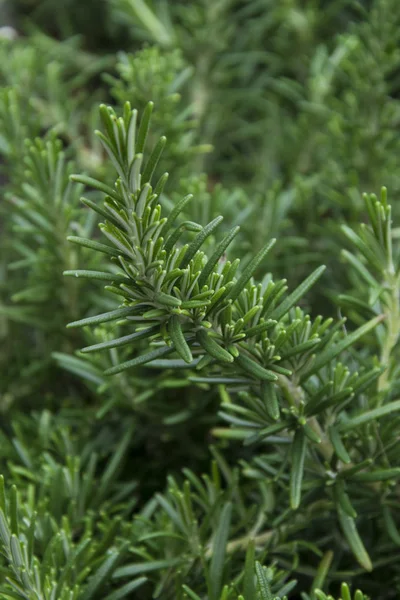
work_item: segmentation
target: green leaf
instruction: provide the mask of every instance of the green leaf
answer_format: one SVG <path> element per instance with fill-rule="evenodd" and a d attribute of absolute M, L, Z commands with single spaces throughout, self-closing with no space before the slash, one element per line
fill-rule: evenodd
<path fill-rule="evenodd" d="M 148 353 L 139 356 L 134 359 L 125 362 L 115 366 L 105 371 L 105 375 L 114 375 L 131 368 L 138 366 L 143 365 L 173 352 L 176 349 L 173 347 L 164 346 Z"/>
<path fill-rule="evenodd" d="M 279 404 L 275 386 L 273 383 L 267 382 L 263 382 L 261 385 L 261 392 L 262 398 L 267 410 L 268 415 L 275 421 L 279 420 L 280 413 Z"/>
<path fill-rule="evenodd" d="M 140 21 L 146 30 L 151 34 L 153 41 L 154 41 L 163 46 L 169 46 L 173 43 L 173 39 L 172 35 L 165 26 L 162 21 L 157 18 L 157 17 L 144 0 L 127 0 L 126 5 L 130 10 Z"/>
<path fill-rule="evenodd" d="M 25 564 L 21 549 L 21 545 L 17 535 L 13 534 L 12 533 L 10 542 L 10 546 L 12 561 L 17 569 L 25 568 Z"/>
<path fill-rule="evenodd" d="M 378 283 L 372 276 L 367 269 L 358 258 L 351 253 L 346 250 L 342 250 L 341 253 L 344 259 L 351 263 L 352 266 L 357 270 L 360 275 L 369 286 L 373 289 L 378 288 Z"/>
<path fill-rule="evenodd" d="M 133 435 L 133 428 L 131 425 L 126 432 L 105 468 L 100 479 L 98 491 L 99 497 L 106 493 L 113 480 L 115 480 L 123 459 L 126 454 Z"/>
<path fill-rule="evenodd" d="M 111 340 L 103 342 L 90 346 L 82 348 L 80 352 L 85 353 L 90 353 L 109 349 L 124 346 L 132 342 L 147 338 L 159 331 L 159 326 L 156 325 L 151 327 L 137 331 L 135 333 Z"/>
<path fill-rule="evenodd" d="M 219 216 L 205 226 L 195 237 L 193 241 L 189 246 L 180 264 L 179 263 L 179 268 L 183 269 L 187 267 L 192 259 L 203 244 L 207 238 L 216 228 L 220 224 L 224 217 Z"/>
<path fill-rule="evenodd" d="M 121 255 L 121 252 L 110 246 L 97 242 L 88 239 L 75 236 L 68 236 L 67 240 L 80 246 L 89 248 L 117 258 Z"/>
<path fill-rule="evenodd" d="M 62 572 L 59 576 L 57 581 L 56 594 L 56 598 L 60 594 L 64 584 L 67 580 L 70 575 L 72 569 L 74 569 L 81 559 L 82 555 L 87 551 L 91 543 L 90 539 L 86 538 L 81 541 L 69 556 L 67 561 L 63 568 Z"/>
<path fill-rule="evenodd" d="M 106 210 L 102 206 L 98 206 L 95 202 L 86 198 L 81 198 L 81 202 L 86 206 L 94 211 L 104 218 L 107 221 L 111 222 L 114 226 L 118 228 L 120 225 L 118 221 Z"/>
<path fill-rule="evenodd" d="M 306 436 L 311 442 L 316 444 L 320 444 L 322 440 L 321 439 L 320 435 L 307 423 L 303 424 L 303 429 Z"/>
<path fill-rule="evenodd" d="M 341 228 L 343 232 L 347 237 L 358 249 L 362 253 L 369 263 L 375 267 L 380 272 L 382 272 L 386 265 L 386 258 L 381 248 L 375 239 L 369 240 L 368 244 L 364 242 L 359 235 L 356 234 L 351 228 L 346 225 L 342 225 Z M 372 243 L 370 248 L 370 242 Z"/>
<path fill-rule="evenodd" d="M 334 425 L 329 428 L 329 436 L 336 454 L 340 460 L 346 464 L 350 464 L 351 460 L 343 443 L 342 439 L 338 430 Z"/>
<path fill-rule="evenodd" d="M 102 564 L 90 579 L 86 587 L 80 595 L 80 600 L 90 600 L 97 597 L 98 599 L 98 595 L 104 588 L 104 583 L 110 578 L 112 573 L 115 569 L 118 562 L 121 556 L 121 551 L 114 551 Z"/>
<path fill-rule="evenodd" d="M 277 321 L 269 319 L 265 321 L 261 320 L 261 322 L 257 325 L 244 330 L 244 333 L 246 338 L 250 338 L 254 336 L 258 336 L 260 335 L 269 329 L 273 328 L 276 325 Z"/>
<path fill-rule="evenodd" d="M 387 404 L 365 412 L 355 417 L 346 420 L 339 424 L 339 431 L 342 433 L 352 430 L 371 421 L 377 420 L 389 414 L 394 413 L 400 411 L 400 400 L 396 400 Z"/>
<path fill-rule="evenodd" d="M 151 117 L 154 106 L 154 102 L 148 102 L 144 111 L 141 119 L 137 136 L 135 152 L 137 156 L 137 154 L 143 154 L 149 128 Z"/>
<path fill-rule="evenodd" d="M 6 515 L 7 515 L 6 502 L 5 488 L 4 477 L 3 475 L 0 475 L 0 510 Z"/>
<path fill-rule="evenodd" d="M 326 365 L 328 364 L 342 352 L 352 345 L 357 341 L 376 327 L 384 319 L 384 315 L 379 315 L 362 326 L 355 331 L 348 335 L 342 340 L 335 344 L 331 344 L 320 354 L 316 358 L 310 369 L 303 375 L 301 381 L 303 382 Z"/>
<path fill-rule="evenodd" d="M 4 547 L 8 549 L 9 547 L 11 536 L 11 531 L 10 531 L 7 519 L 3 510 L 0 510 L 0 539 Z"/>
<path fill-rule="evenodd" d="M 260 563 L 256 560 L 255 566 L 259 595 L 259 600 L 273 600 L 272 592 L 270 586 L 265 570 Z"/>
<path fill-rule="evenodd" d="M 18 494 L 17 489 L 15 485 L 11 486 L 10 501 L 10 525 L 11 533 L 17 536 L 19 535 L 18 509 Z"/>
<path fill-rule="evenodd" d="M 119 199 L 117 192 L 109 186 L 91 177 L 85 175 L 75 174 L 70 175 L 71 182 L 72 181 L 83 184 L 83 185 L 94 188 L 113 198 L 118 201 Z"/>
<path fill-rule="evenodd" d="M 318 567 L 316 574 L 312 583 L 311 589 L 314 590 L 320 588 L 322 588 L 328 575 L 332 562 L 334 555 L 332 551 L 326 551 Z"/>
<path fill-rule="evenodd" d="M 163 292 L 158 292 L 154 294 L 154 301 L 159 304 L 163 306 L 174 308 L 178 308 L 182 305 L 182 301 L 178 298 L 169 294 L 167 294 Z"/>
<path fill-rule="evenodd" d="M 182 330 L 180 319 L 179 315 L 172 315 L 168 322 L 168 330 L 172 341 L 179 356 L 187 363 L 193 363 L 193 357 Z"/>
<path fill-rule="evenodd" d="M 225 363 L 231 363 L 234 361 L 234 357 L 226 350 L 220 346 L 216 340 L 210 335 L 208 333 L 205 328 L 202 328 L 197 331 L 196 336 L 198 341 L 202 347 L 209 355 L 217 360 L 217 361 Z"/>
<path fill-rule="evenodd" d="M 242 274 L 232 287 L 227 297 L 233 302 L 236 300 L 245 287 L 257 268 L 262 262 L 270 250 L 276 243 L 276 239 L 272 239 L 270 242 L 265 245 L 249 263 L 244 270 Z"/>
<path fill-rule="evenodd" d="M 96 385 L 100 385 L 104 383 L 104 379 L 99 369 L 94 366 L 89 364 L 87 360 L 83 360 L 65 353 L 52 352 L 52 358 L 55 359 L 64 369 L 81 377 L 85 380 L 95 383 Z"/>
<path fill-rule="evenodd" d="M 230 231 L 222 240 L 218 245 L 216 249 L 206 264 L 202 271 L 198 281 L 200 289 L 206 282 L 209 276 L 229 245 L 241 228 L 238 226 L 231 229 Z"/>
<path fill-rule="evenodd" d="M 324 394 L 319 395 L 318 392 L 315 397 L 310 399 L 306 406 L 305 411 L 305 415 L 309 416 L 312 415 L 316 415 L 328 409 L 333 406 L 339 406 L 341 402 L 350 398 L 353 394 L 353 388 L 349 387 L 339 390 L 339 392 L 328 395 L 323 399 Z M 333 445 L 335 443 L 338 437 L 334 437 Z M 328 389 L 330 387 L 328 384 Z"/>
<path fill-rule="evenodd" d="M 373 458 L 368 458 L 356 464 L 351 464 L 348 468 L 344 468 L 339 471 L 336 478 L 342 478 L 346 480 L 351 478 L 355 474 L 369 467 L 373 464 Z"/>
<path fill-rule="evenodd" d="M 222 587 L 222 582 L 225 559 L 227 542 L 229 538 L 230 527 L 232 512 L 232 503 L 228 502 L 224 506 L 222 510 L 217 529 L 214 536 L 213 545 L 213 551 L 210 566 L 210 570 L 209 574 L 210 580 L 210 600 L 219 600 Z"/>
<path fill-rule="evenodd" d="M 160 178 L 157 183 L 154 190 L 154 194 L 158 197 L 160 197 L 163 192 L 165 186 L 167 182 L 169 177 L 169 173 L 164 173 Z"/>
<path fill-rule="evenodd" d="M 383 513 L 386 530 L 391 539 L 396 545 L 400 547 L 400 533 L 393 517 L 392 513 L 387 505 L 383 505 Z"/>
<path fill-rule="evenodd" d="M 124 276 L 109 273 L 96 271 L 86 270 L 68 270 L 63 272 L 63 276 L 73 276 L 77 278 L 84 278 L 89 279 L 106 281 L 116 283 L 122 283 L 129 284 L 131 280 L 127 277 L 122 277 Z"/>
<path fill-rule="evenodd" d="M 107 595 L 103 600 L 122 600 L 123 598 L 130 597 L 129 594 L 145 583 L 148 579 L 145 577 L 139 577 L 139 578 L 129 582 L 116 590 Z"/>
<path fill-rule="evenodd" d="M 337 505 L 337 511 L 342 531 L 356 559 L 363 568 L 368 571 L 372 571 L 373 567 L 369 556 L 360 537 L 356 527 L 355 520 L 343 511 L 341 507 Z"/>
<path fill-rule="evenodd" d="M 382 481 L 395 480 L 399 479 L 400 475 L 400 468 L 393 468 L 389 469 L 376 470 L 371 472 L 358 473 L 352 477 L 352 481 L 363 482 L 373 482 Z"/>
<path fill-rule="evenodd" d="M 304 355 L 305 354 L 320 343 L 320 339 L 312 339 L 292 347 L 288 350 L 283 350 L 281 354 L 281 360 L 287 360 L 287 359 L 300 354 Z"/>
<path fill-rule="evenodd" d="M 351 600 L 351 593 L 349 587 L 346 583 L 342 583 L 341 588 L 341 592 L 342 600 Z M 360 600 L 355 598 L 354 600 Z"/>
<path fill-rule="evenodd" d="M 376 311 L 366 302 L 358 298 L 354 297 L 350 295 L 342 294 L 338 294 L 337 299 L 338 303 L 343 307 L 354 308 L 357 312 L 361 310 L 361 314 L 364 314 L 369 317 L 376 315 Z"/>
<path fill-rule="evenodd" d="M 97 325 L 103 323 L 108 322 L 134 314 L 135 310 L 133 307 L 123 307 L 104 313 L 94 316 L 85 318 L 78 321 L 75 321 L 68 324 L 67 327 L 68 328 L 82 327 L 92 325 Z"/>
<path fill-rule="evenodd" d="M 169 230 L 175 221 L 178 216 L 182 211 L 188 202 L 193 198 L 193 194 L 188 194 L 179 201 L 177 203 L 170 213 L 165 223 L 161 234 L 165 237 L 165 235 Z"/>
<path fill-rule="evenodd" d="M 357 513 L 353 507 L 351 503 L 348 495 L 346 492 L 345 484 L 343 479 L 337 479 L 335 483 L 335 494 L 337 503 L 346 514 L 350 517 L 354 519 L 357 517 Z"/>
<path fill-rule="evenodd" d="M 270 316 L 270 318 L 279 321 L 284 315 L 288 313 L 291 308 L 300 300 L 322 275 L 326 268 L 325 266 L 320 266 L 308 277 L 276 308 L 274 310 Z"/>
<path fill-rule="evenodd" d="M 251 540 L 248 545 L 246 553 L 246 558 L 245 563 L 243 583 L 243 594 L 245 599 L 250 599 L 255 598 L 256 594 L 255 577 L 255 544 L 253 540 Z"/>
<path fill-rule="evenodd" d="M 245 354 L 240 354 L 235 360 L 240 367 L 249 374 L 256 378 L 257 380 L 266 381 L 276 381 L 278 378 L 273 372 L 263 367 L 258 363 L 251 359 Z"/>
<path fill-rule="evenodd" d="M 290 487 L 290 501 L 291 507 L 294 511 L 300 506 L 302 485 L 304 472 L 304 464 L 307 446 L 305 434 L 303 428 L 298 428 L 295 433 L 291 450 L 291 464 Z"/>
<path fill-rule="evenodd" d="M 148 182 L 150 182 L 158 163 L 162 153 L 166 144 L 167 138 L 164 136 L 160 138 L 160 139 L 153 150 L 147 162 L 142 175 L 141 181 L 142 185 Z"/>
<path fill-rule="evenodd" d="M 185 525 L 183 520 L 180 515 L 174 508 L 169 501 L 160 494 L 156 494 L 155 498 L 162 507 L 168 516 L 170 520 L 181 532 L 185 534 L 187 533 Z"/>
<path fill-rule="evenodd" d="M 169 559 L 136 563 L 128 564 L 118 568 L 113 575 L 113 578 L 117 579 L 125 577 L 130 577 L 144 573 L 149 572 L 176 567 L 182 562 L 182 558 L 172 558 L 174 559 Z"/>
<path fill-rule="evenodd" d="M 192 600 L 202 600 L 196 593 L 187 586 L 186 585 L 182 585 L 182 588 L 186 593 Z"/>

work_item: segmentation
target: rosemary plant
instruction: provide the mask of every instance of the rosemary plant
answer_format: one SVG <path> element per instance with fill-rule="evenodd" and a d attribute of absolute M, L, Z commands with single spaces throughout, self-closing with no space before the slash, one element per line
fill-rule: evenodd
<path fill-rule="evenodd" d="M 399 437 L 400 433 L 400 242 L 398 205 L 399 43 L 400 5 L 397 0 L 282 1 L 262 0 L 114 0 L 108 3 L 0 1 L 0 597 L 9 600 L 396 600 L 400 593 Z"/>

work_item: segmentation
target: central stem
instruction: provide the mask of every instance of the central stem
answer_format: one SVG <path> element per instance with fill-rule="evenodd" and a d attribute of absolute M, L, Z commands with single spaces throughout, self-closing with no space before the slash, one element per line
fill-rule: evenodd
<path fill-rule="evenodd" d="M 382 346 L 380 360 L 381 364 L 387 368 L 383 372 L 378 381 L 378 391 L 382 392 L 380 402 L 383 402 L 385 393 L 389 386 L 391 354 L 399 338 L 400 332 L 400 305 L 399 298 L 400 292 L 398 279 L 391 274 L 388 274 L 388 279 L 390 283 L 390 287 L 388 291 L 388 299 L 385 310 L 386 319 L 385 320 L 387 333 Z"/>

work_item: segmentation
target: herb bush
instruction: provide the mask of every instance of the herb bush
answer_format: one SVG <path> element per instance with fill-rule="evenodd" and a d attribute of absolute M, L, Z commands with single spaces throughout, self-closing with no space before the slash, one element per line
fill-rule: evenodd
<path fill-rule="evenodd" d="M 184 600 L 385 600 L 400 597 L 400 370 L 400 213 L 397 200 L 400 189 L 400 3 L 396 0 L 279 0 L 114 0 L 110 1 L 2 0 L 0 7 L 0 414 L 0 595 L 2 599 L 53 600 Z"/>

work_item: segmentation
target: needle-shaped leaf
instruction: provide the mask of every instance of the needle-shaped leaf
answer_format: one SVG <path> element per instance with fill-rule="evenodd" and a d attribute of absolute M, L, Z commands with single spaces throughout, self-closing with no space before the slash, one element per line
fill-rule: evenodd
<path fill-rule="evenodd" d="M 356 525 L 355 520 L 351 517 L 339 506 L 337 506 L 337 511 L 342 531 L 355 557 L 361 566 L 367 571 L 372 571 L 373 566 L 370 558 L 358 532 Z"/>
<path fill-rule="evenodd" d="M 153 326 L 135 332 L 131 334 L 96 344 L 82 348 L 81 351 L 83 353 L 90 353 L 109 349 L 124 346 L 132 342 L 147 338 L 159 331 L 159 326 Z"/>
<path fill-rule="evenodd" d="M 328 364 L 337 356 L 342 352 L 351 346 L 357 341 L 376 327 L 380 323 L 384 320 L 384 315 L 379 315 L 360 327 L 355 331 L 346 336 L 345 338 L 335 344 L 333 343 L 329 345 L 326 349 L 317 356 L 309 370 L 302 376 L 302 381 L 304 381 L 312 375 Z"/>
<path fill-rule="evenodd" d="M 326 267 L 324 266 L 320 266 L 308 277 L 275 309 L 269 317 L 278 321 L 301 299 L 322 275 Z"/>
<path fill-rule="evenodd" d="M 180 318 L 178 315 L 172 315 L 169 320 L 168 325 L 168 330 L 172 341 L 179 356 L 187 363 L 192 363 L 193 357 L 191 351 L 183 333 Z"/>
<path fill-rule="evenodd" d="M 80 246 L 89 248 L 117 258 L 121 255 L 121 251 L 119 251 L 112 247 L 89 239 L 83 238 L 76 236 L 68 236 L 67 240 Z"/>
<path fill-rule="evenodd" d="M 18 496 L 17 489 L 15 485 L 11 486 L 10 501 L 10 524 L 11 532 L 17 536 L 19 535 L 18 507 Z"/>
<path fill-rule="evenodd" d="M 342 433 L 353 430 L 355 428 L 370 422 L 374 420 L 378 420 L 386 415 L 400 411 L 400 400 L 397 400 L 384 405 L 368 411 L 363 412 L 359 415 L 344 421 L 339 425 L 339 431 Z"/>
<path fill-rule="evenodd" d="M 103 205 L 100 206 L 91 200 L 86 198 L 81 198 L 81 202 L 86 206 L 91 209 L 97 213 L 105 219 L 113 224 L 114 226 L 119 227 L 119 224 L 117 220 L 112 215 L 112 214 L 103 207 Z"/>
<path fill-rule="evenodd" d="M 109 369 L 105 371 L 105 375 L 114 375 L 131 368 L 138 366 L 143 365 L 150 362 L 155 359 L 165 356 L 173 352 L 175 349 L 174 347 L 164 346 L 148 353 L 139 356 L 129 361 L 124 362 Z"/>
<path fill-rule="evenodd" d="M 323 587 L 331 566 L 334 555 L 332 551 L 327 551 L 320 562 L 311 587 L 312 590 L 318 589 Z"/>
<path fill-rule="evenodd" d="M 370 472 L 358 473 L 352 477 L 353 481 L 362 482 L 375 482 L 393 480 L 398 480 L 400 477 L 400 468 L 393 467 L 395 468 L 376 470 Z"/>
<path fill-rule="evenodd" d="M 7 516 L 6 500 L 5 487 L 4 476 L 0 474 L 0 510 Z"/>
<path fill-rule="evenodd" d="M 154 148 L 147 162 L 143 172 L 141 181 L 142 185 L 145 183 L 150 182 L 158 163 L 161 156 L 167 140 L 165 136 L 162 136 Z"/>
<path fill-rule="evenodd" d="M 167 294 L 163 292 L 159 292 L 155 294 L 154 295 L 154 301 L 157 303 L 167 307 L 176 308 L 180 307 L 182 303 L 182 301 L 178 298 L 169 294 Z"/>
<path fill-rule="evenodd" d="M 162 20 L 159 19 L 157 15 L 144 0 L 130 0 L 127 4 L 130 13 L 137 17 L 146 31 L 150 34 L 151 38 L 162 46 L 167 47 L 172 45 L 174 40 L 173 34 Z"/>
<path fill-rule="evenodd" d="M 291 507 L 294 511 L 300 506 L 302 485 L 304 473 L 304 467 L 307 445 L 306 437 L 303 428 L 298 428 L 295 433 L 291 449 L 291 463 L 290 486 L 290 501 Z"/>
<path fill-rule="evenodd" d="M 279 404 L 275 386 L 272 382 L 266 382 L 266 381 L 261 384 L 261 392 L 262 398 L 267 410 L 268 415 L 275 421 L 278 420 L 280 415 Z"/>
<path fill-rule="evenodd" d="M 118 194 L 114 189 L 107 185 L 102 182 L 98 181 L 98 180 L 88 176 L 76 174 L 72 174 L 70 177 L 71 181 L 77 182 L 96 189 L 113 198 L 118 200 Z"/>
<path fill-rule="evenodd" d="M 221 362 L 226 363 L 231 363 L 234 361 L 234 357 L 226 350 L 207 332 L 205 328 L 198 329 L 196 336 L 198 341 L 204 350 L 212 357 Z"/>
<path fill-rule="evenodd" d="M 182 557 L 177 557 L 179 558 L 174 558 L 162 560 L 149 561 L 145 561 L 136 563 L 131 563 L 118 568 L 116 570 L 113 575 L 113 578 L 116 579 L 128 577 L 131 577 L 145 573 L 176 567 L 182 562 Z"/>
<path fill-rule="evenodd" d="M 266 244 L 248 264 L 239 278 L 235 283 L 231 289 L 228 296 L 232 302 L 236 300 L 246 286 L 248 282 L 253 275 L 258 266 L 260 265 L 268 253 L 274 245 L 276 243 L 276 239 L 272 239 L 271 241 Z"/>
<path fill-rule="evenodd" d="M 226 548 L 229 537 L 232 512 L 232 505 L 230 501 L 223 506 L 219 520 L 217 529 L 214 536 L 212 557 L 211 559 L 209 576 L 210 580 L 210 600 L 219 600 L 222 586 L 224 565 L 226 553 Z"/>
<path fill-rule="evenodd" d="M 98 494 L 101 496 L 106 493 L 111 483 L 115 480 L 124 458 L 126 454 L 132 439 L 134 428 L 130 426 L 116 448 L 105 468 L 100 479 Z"/>
<path fill-rule="evenodd" d="M 133 307 L 123 307 L 104 313 L 94 316 L 85 318 L 78 321 L 71 322 L 66 326 L 69 328 L 82 327 L 90 325 L 95 325 L 103 323 L 108 322 L 134 314 L 135 310 Z"/>
<path fill-rule="evenodd" d="M 243 583 L 243 594 L 245 599 L 250 598 L 255 598 L 256 593 L 255 576 L 255 544 L 253 540 L 251 540 L 247 547 L 245 563 Z"/>
<path fill-rule="evenodd" d="M 261 381 L 275 381 L 279 378 L 273 372 L 265 368 L 257 362 L 250 358 L 244 353 L 240 353 L 235 361 L 242 369 L 255 378 Z"/>
<path fill-rule="evenodd" d="M 329 436 L 336 454 L 340 460 L 346 464 L 350 463 L 351 460 L 344 445 L 340 434 L 336 426 L 331 426 L 329 429 Z"/>
<path fill-rule="evenodd" d="M 63 272 L 63 275 L 72 277 L 89 279 L 105 281 L 117 283 L 130 283 L 130 279 L 126 277 L 119 275 L 104 272 L 87 270 L 69 270 Z"/>
<path fill-rule="evenodd" d="M 147 582 L 147 577 L 140 577 L 125 584 L 116 590 L 107 595 L 103 600 L 122 600 L 131 597 L 130 594 L 135 590 Z"/>
<path fill-rule="evenodd" d="M 198 594 L 197 594 L 187 586 L 183 584 L 182 588 L 185 592 L 190 599 L 191 597 L 191 600 L 202 600 Z"/>
<path fill-rule="evenodd" d="M 65 370 L 75 374 L 82 378 L 84 380 L 92 382 L 98 385 L 104 384 L 104 379 L 99 369 L 89 363 L 85 360 L 63 353 L 52 352 L 52 358 L 56 360 Z"/>
<path fill-rule="evenodd" d="M 383 511 L 384 521 L 388 534 L 391 539 L 396 545 L 400 547 L 400 533 L 397 526 L 391 510 L 388 505 L 384 505 L 382 509 Z"/>
<path fill-rule="evenodd" d="M 271 589 L 270 584 L 268 580 L 266 572 L 262 565 L 256 560 L 255 567 L 257 579 L 257 586 L 259 594 L 259 600 L 273 600 L 272 592 Z"/>
<path fill-rule="evenodd" d="M 169 230 L 174 223 L 179 214 L 180 214 L 188 202 L 193 198 L 193 194 L 189 194 L 179 200 L 170 213 L 165 223 L 161 234 L 165 237 L 165 235 Z"/>
<path fill-rule="evenodd" d="M 202 287 L 207 281 L 209 276 L 212 272 L 214 268 L 223 255 L 225 251 L 240 229 L 240 227 L 238 226 L 231 229 L 229 233 L 223 238 L 210 258 L 203 269 L 199 278 L 199 287 Z"/>
<path fill-rule="evenodd" d="M 149 128 L 150 122 L 154 106 L 154 102 L 148 102 L 144 111 L 141 119 L 137 136 L 135 152 L 137 156 L 137 154 L 143 154 Z"/>
<path fill-rule="evenodd" d="M 101 565 L 90 579 L 86 587 L 80 595 L 81 600 L 91 600 L 97 597 L 103 588 L 105 581 L 107 581 L 112 573 L 115 569 L 117 564 L 121 557 L 121 551 L 113 551 L 109 557 L 105 559 Z"/>
<path fill-rule="evenodd" d="M 351 503 L 345 487 L 345 482 L 341 479 L 337 479 L 335 483 L 335 490 L 336 502 L 347 515 L 353 519 L 357 517 L 357 513 L 353 507 Z"/>
<path fill-rule="evenodd" d="M 220 224 L 224 217 L 220 216 L 212 221 L 203 228 L 195 237 L 193 241 L 189 246 L 180 264 L 179 263 L 179 268 L 183 269 L 187 267 L 190 261 L 203 244 L 207 238 L 216 228 Z"/>

